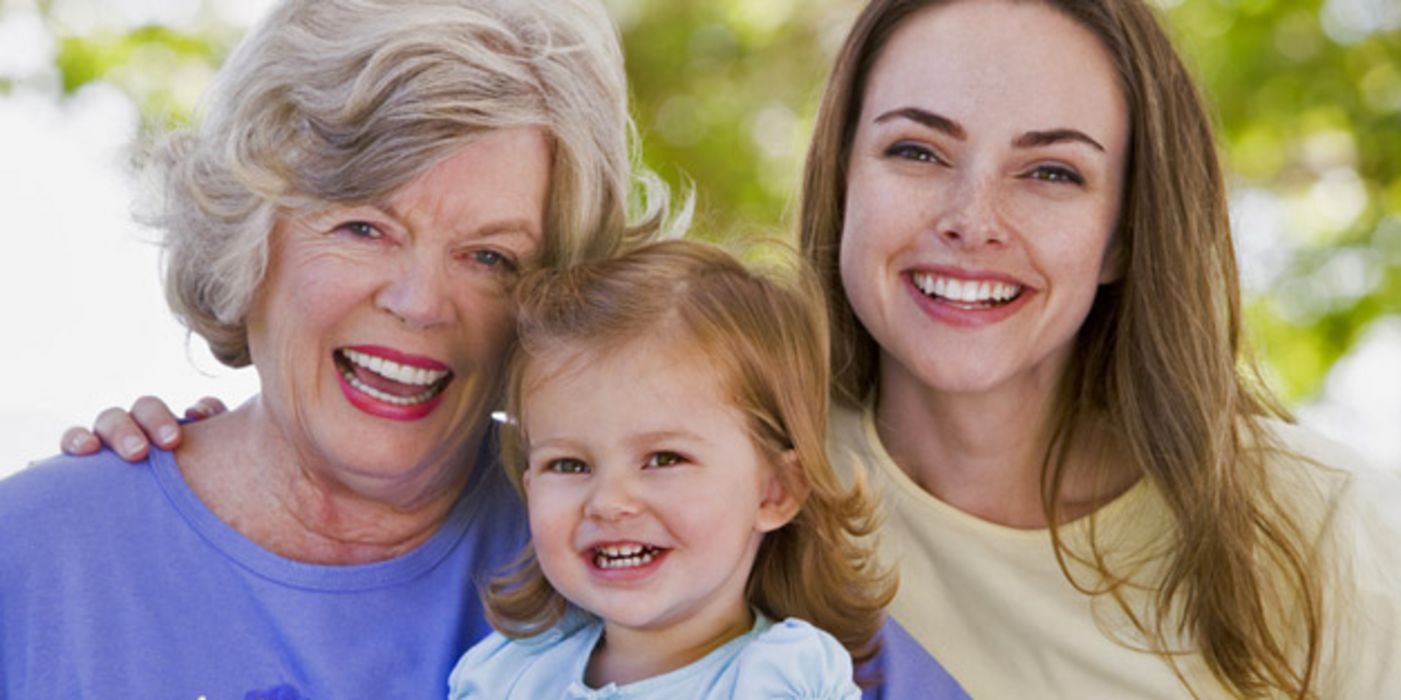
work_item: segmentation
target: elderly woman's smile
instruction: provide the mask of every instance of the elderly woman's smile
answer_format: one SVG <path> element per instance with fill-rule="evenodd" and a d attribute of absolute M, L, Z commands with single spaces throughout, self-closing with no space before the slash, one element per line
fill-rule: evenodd
<path fill-rule="evenodd" d="M 550 165 L 549 145 L 540 129 L 519 128 L 487 132 L 455 151 L 378 204 L 327 207 L 306 215 L 281 215 L 271 241 L 268 272 L 249 312 L 249 345 L 262 381 L 262 404 L 299 466 L 339 482 L 347 474 L 372 474 L 388 480 L 410 479 L 410 491 L 460 478 L 483 434 L 486 414 L 495 403 L 501 368 L 514 326 L 509 294 L 517 269 L 536 254 L 542 242 Z"/>
<path fill-rule="evenodd" d="M 337 349 L 333 354 L 342 378 L 341 388 L 347 399 L 355 406 L 366 413 L 392 419 L 415 420 L 431 413 L 444 389 L 452 379 L 452 372 L 446 365 L 430 357 L 408 355 L 389 348 L 367 345 Z"/>

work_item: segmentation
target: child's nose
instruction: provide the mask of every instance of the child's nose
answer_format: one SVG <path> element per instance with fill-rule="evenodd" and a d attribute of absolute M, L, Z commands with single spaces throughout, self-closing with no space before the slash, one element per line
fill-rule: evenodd
<path fill-rule="evenodd" d="M 634 490 L 633 480 L 625 475 L 614 475 L 601 474 L 596 480 L 595 485 L 585 505 L 585 513 L 587 517 L 603 520 L 616 520 L 637 514 L 641 509 Z"/>

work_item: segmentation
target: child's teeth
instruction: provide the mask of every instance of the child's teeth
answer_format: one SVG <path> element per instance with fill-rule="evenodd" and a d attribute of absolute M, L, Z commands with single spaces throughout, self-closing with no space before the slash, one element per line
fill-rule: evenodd
<path fill-rule="evenodd" d="M 658 552 L 656 549 L 641 545 L 604 545 L 596 548 L 595 563 L 599 568 L 611 569 L 635 567 L 647 564 L 653 560 Z"/>

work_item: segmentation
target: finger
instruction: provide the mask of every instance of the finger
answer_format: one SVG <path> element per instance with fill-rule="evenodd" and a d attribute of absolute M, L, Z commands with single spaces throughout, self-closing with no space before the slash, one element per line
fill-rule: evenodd
<path fill-rule="evenodd" d="M 92 454 L 100 449 L 101 443 L 95 435 L 87 429 L 79 427 L 73 427 L 65 431 L 61 440 L 61 449 L 66 454 L 78 456 Z"/>
<path fill-rule="evenodd" d="M 100 413 L 94 425 L 94 431 L 104 444 L 108 445 L 127 461 L 135 461 L 145 457 L 149 444 L 144 433 L 127 412 L 118 408 L 109 408 Z"/>
<path fill-rule="evenodd" d="M 135 422 L 137 428 L 144 431 L 146 437 L 165 449 L 172 449 L 180 443 L 181 430 L 177 419 L 168 406 L 158 398 L 150 396 L 143 396 L 134 402 L 131 409 L 131 417 Z"/>

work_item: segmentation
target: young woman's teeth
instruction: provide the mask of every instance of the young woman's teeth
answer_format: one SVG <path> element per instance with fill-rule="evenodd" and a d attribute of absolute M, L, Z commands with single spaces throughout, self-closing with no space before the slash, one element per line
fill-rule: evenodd
<path fill-rule="evenodd" d="M 627 568 L 641 566 L 651 562 L 661 550 L 653 547 L 641 545 L 608 545 L 594 548 L 594 562 L 597 567 L 605 569 Z"/>
<path fill-rule="evenodd" d="M 913 284 L 927 296 L 968 305 L 997 305 L 1006 303 L 1017 297 L 1023 289 L 1020 285 L 989 281 L 961 280 L 956 278 L 939 276 L 927 273 L 913 273 L 911 277 Z"/>

